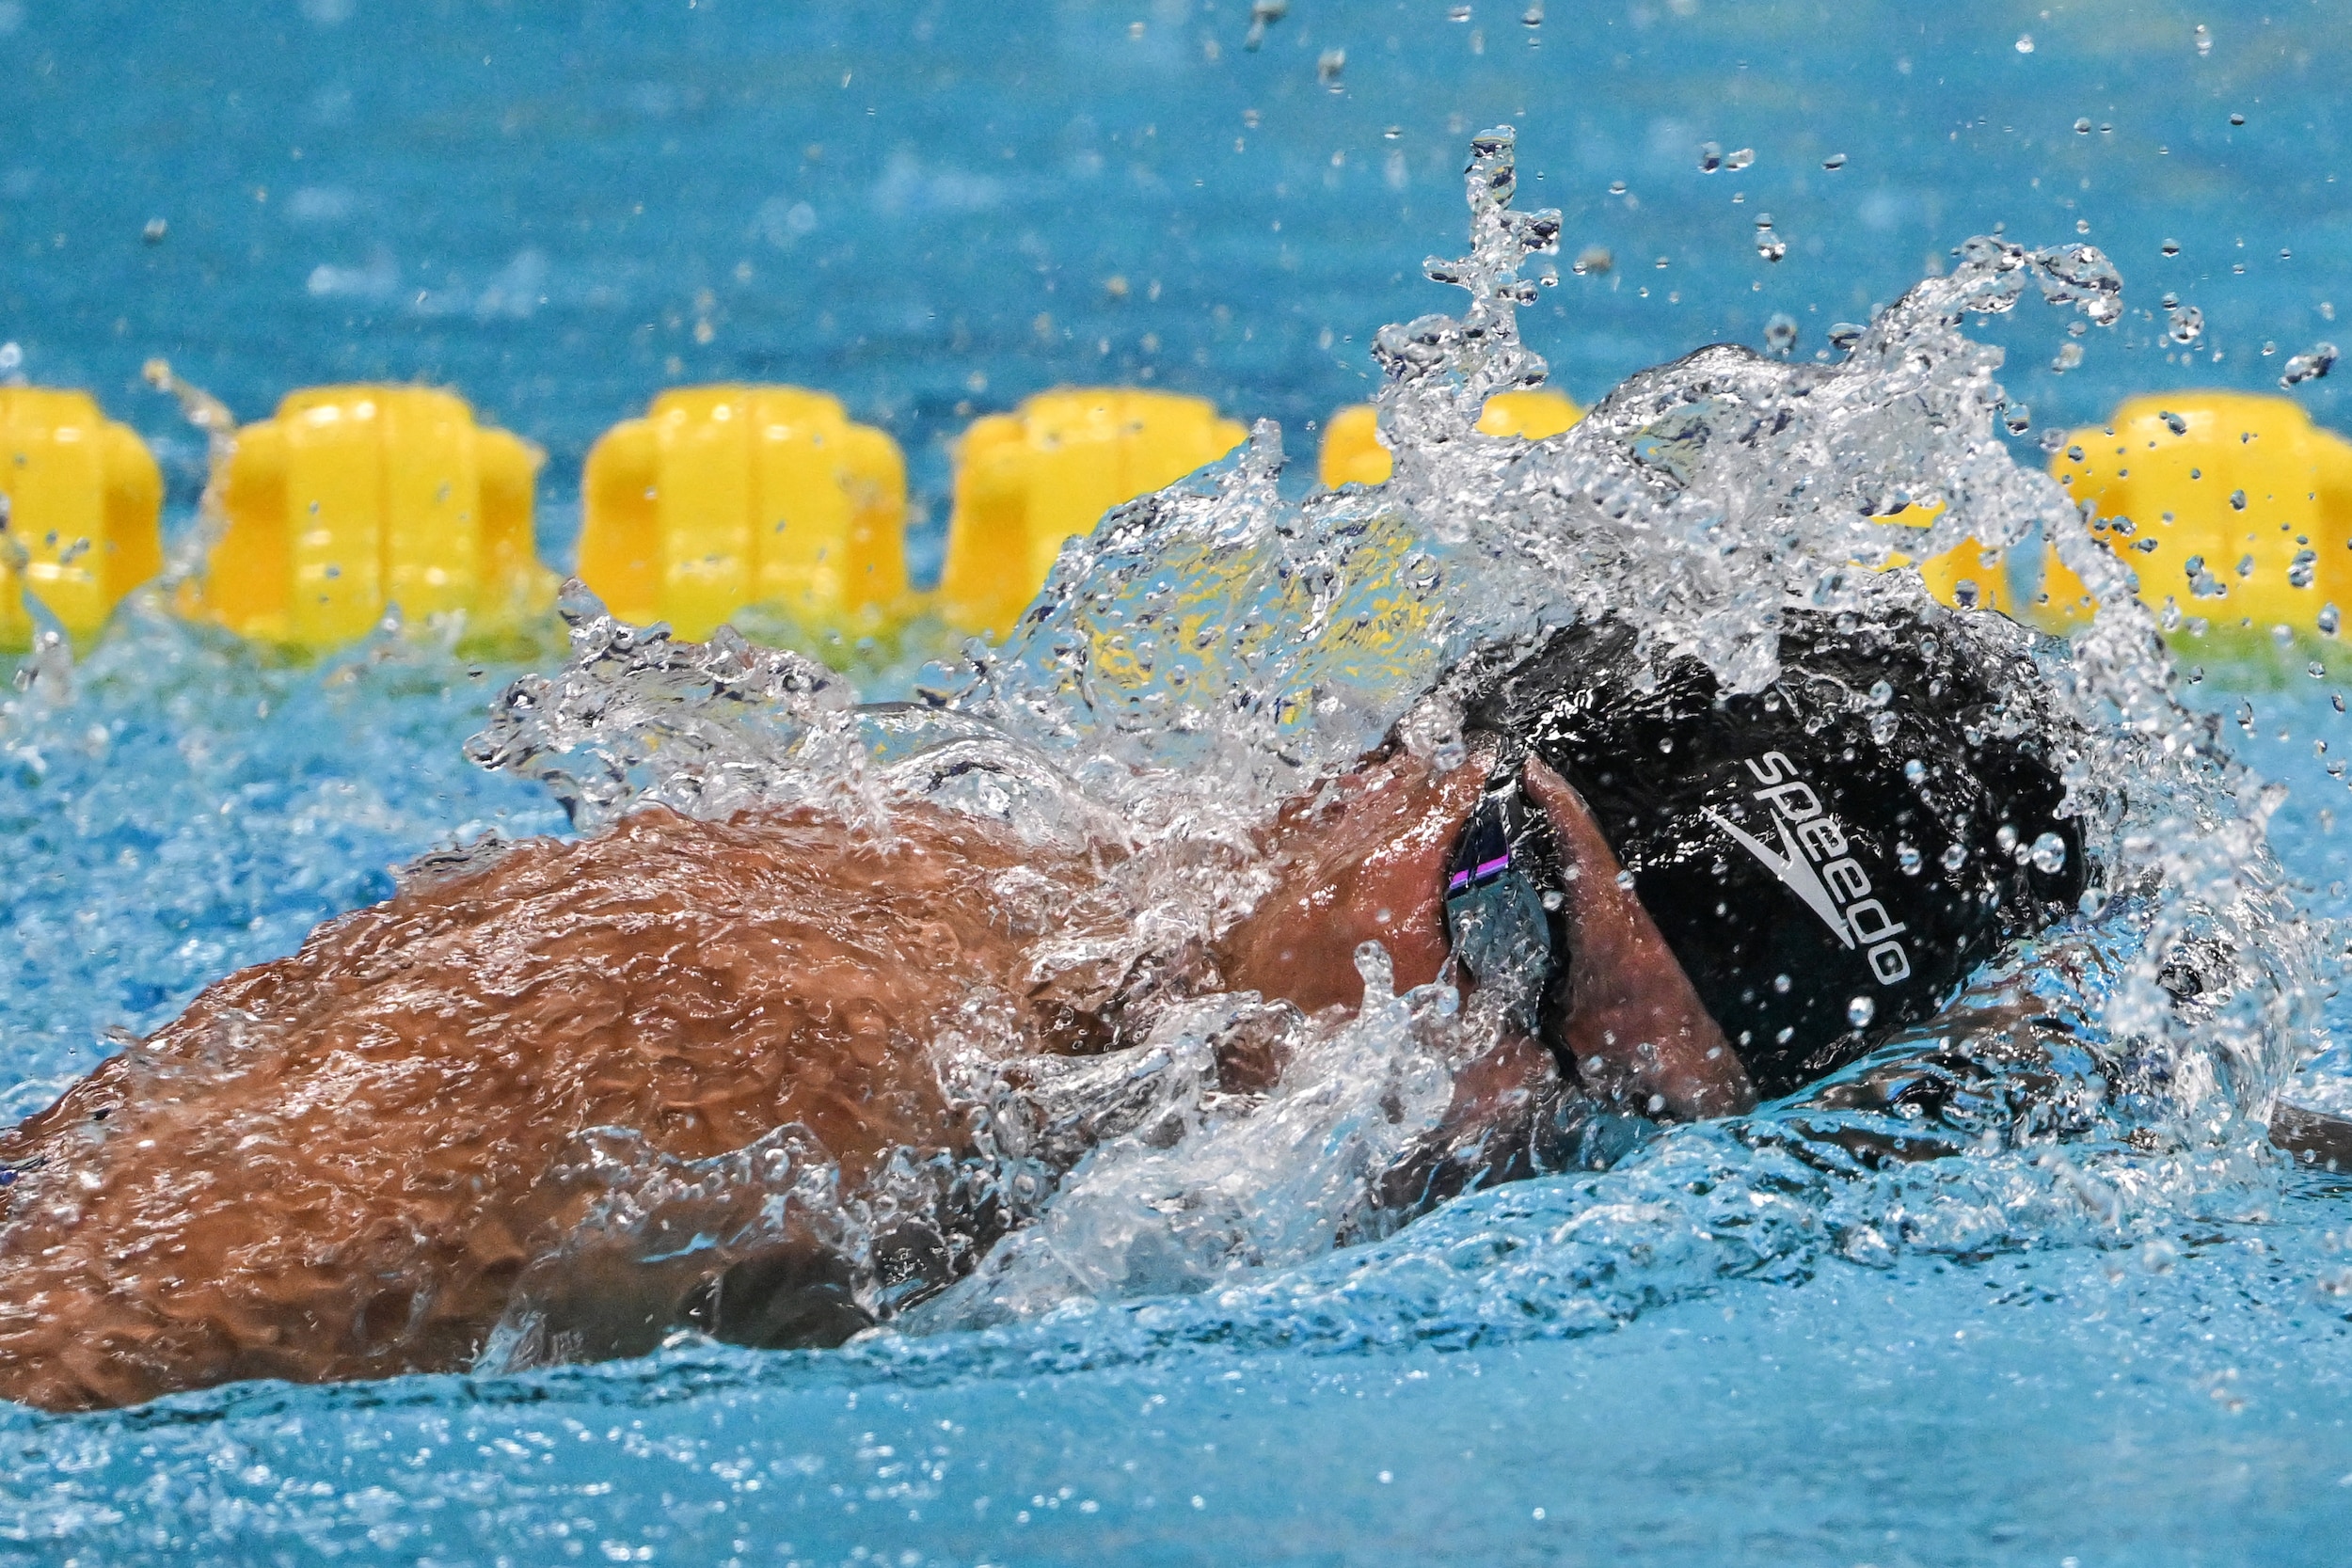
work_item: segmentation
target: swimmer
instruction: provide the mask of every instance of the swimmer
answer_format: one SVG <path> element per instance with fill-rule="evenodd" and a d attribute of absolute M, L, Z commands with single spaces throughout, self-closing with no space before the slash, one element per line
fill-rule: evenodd
<path fill-rule="evenodd" d="M 1967 1147 L 1957 1117 L 1994 1053 L 2029 1058 L 2050 1032 L 2020 1007 L 1982 1019 L 1986 1048 L 1941 1037 L 1882 1064 L 1878 1055 L 1940 1014 L 1973 973 L 2071 908 L 2094 877 L 2038 731 L 2001 722 L 1956 630 L 1844 633 L 1818 616 L 1791 614 L 1774 687 L 1728 696 L 1694 660 L 1637 681 L 1629 634 L 1606 623 L 1471 657 L 1417 711 L 1460 721 L 1458 743 L 1384 746 L 1281 810 L 1263 839 L 1273 889 L 1222 932 L 1104 974 L 1082 959 L 1134 926 L 1097 858 L 1026 843 L 1002 825 L 928 804 L 861 828 L 808 809 L 753 809 L 715 823 L 646 808 L 580 842 L 534 841 L 407 881 L 389 901 L 323 925 L 294 955 L 233 974 L 0 1140 L 0 1397 L 56 1411 L 115 1405 L 240 1379 L 322 1381 L 467 1370 L 524 1301 L 551 1358 L 642 1354 L 682 1329 L 755 1346 L 830 1345 L 961 1275 L 1018 1216 L 973 1171 L 984 1131 L 942 1077 L 943 1041 L 987 1041 L 1013 1077 L 1136 1047 L 1156 1009 L 1192 995 L 1257 993 L 1214 1050 L 1222 1092 L 1263 1093 L 1280 1079 L 1284 1023 L 1360 1007 L 1359 946 L 1381 942 L 1400 990 L 1450 978 L 1495 1031 L 1458 1075 L 1443 1122 L 1377 1184 L 1375 1206 L 1406 1217 L 1472 1186 L 1606 1159 L 1629 1126 L 1730 1116 L 1802 1090 L 1846 1159 L 1924 1158 Z M 777 1171 L 892 1198 L 861 1276 L 798 1196 L 782 1229 L 756 1223 Z M 2273 1133 L 2309 1157 L 2352 1159 L 2344 1125 L 2303 1115 Z M 1057 1126 L 1069 1162 L 1119 1120 L 1081 1111 Z M 1856 1113 L 1903 1109 L 1893 1137 Z M 651 1228 L 600 1225 L 636 1202 Z"/>

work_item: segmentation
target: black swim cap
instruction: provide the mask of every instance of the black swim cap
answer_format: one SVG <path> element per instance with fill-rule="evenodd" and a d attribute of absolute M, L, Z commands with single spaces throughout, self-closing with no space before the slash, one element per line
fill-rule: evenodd
<path fill-rule="evenodd" d="M 1700 996 L 1767 1099 L 1790 1092 L 1939 1009 L 1979 964 L 2074 904 L 2087 879 L 2078 824 L 2057 814 L 2064 793 L 2038 728 L 2006 736 L 2002 705 L 1956 628 L 1923 624 L 1846 629 L 1820 612 L 1789 611 L 1780 638 L 1781 677 L 1760 693 L 1727 695 L 1695 657 L 1669 661 L 1648 681 L 1629 626 L 1608 621 L 1561 630 L 1500 676 L 1469 674 L 1464 724 L 1527 746 L 1577 788 Z"/>

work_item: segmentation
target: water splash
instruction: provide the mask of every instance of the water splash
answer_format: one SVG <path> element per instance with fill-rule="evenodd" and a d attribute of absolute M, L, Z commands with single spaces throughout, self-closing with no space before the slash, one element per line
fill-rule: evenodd
<path fill-rule="evenodd" d="M 1516 332 L 1527 259 L 1557 247 L 1558 214 L 1515 212 L 1512 136 L 1477 136 L 1467 171 L 1471 248 L 1426 270 L 1470 295 L 1461 315 L 1428 315 L 1377 334 L 1380 436 L 1396 459 L 1387 484 L 1282 499 L 1280 432 L 1262 422 L 1235 456 L 1118 510 L 1066 548 L 1010 642 L 930 673 L 920 704 L 858 710 L 821 669 L 723 639 L 702 648 L 627 632 L 574 601 L 575 658 L 558 678 L 517 685 L 475 756 L 548 781 L 583 826 L 651 801 L 720 816 L 753 799 L 832 803 L 879 824 L 917 798 L 996 817 L 1042 841 L 1115 843 L 1136 932 L 1117 960 L 1232 920 L 1267 885 L 1250 836 L 1282 800 L 1378 740 L 1470 648 L 1607 613 L 1629 625 L 1651 659 L 1697 656 L 1738 691 L 1773 680 L 1782 618 L 1793 606 L 1956 643 L 2003 693 L 1979 721 L 1990 732 L 2039 735 L 2082 821 L 2094 880 L 2082 912 L 1984 978 L 1939 1026 L 1960 1038 L 2022 1008 L 2062 1021 L 2081 1043 L 2079 1071 L 1988 1066 L 1963 1088 L 1986 1109 L 1968 1157 L 1879 1180 L 1836 1154 L 1856 1137 L 1906 1135 L 1874 1113 L 1780 1107 L 1740 1125 L 1676 1132 L 1612 1174 L 1483 1203 L 1560 1210 L 1583 1260 L 1545 1266 L 1541 1283 L 1603 1316 L 1820 1243 L 1725 1244 L 1727 1216 L 1761 1196 L 1849 1259 L 1970 1227 L 1960 1208 L 1920 1221 L 1920 1192 L 1976 1182 L 1989 1195 L 1966 1213 L 2084 1214 L 2116 1233 L 2209 1187 L 2198 1151 L 2240 1147 L 2318 1027 L 2320 929 L 2299 912 L 2264 838 L 2278 800 L 2229 757 L 2212 724 L 2174 700 L 2172 669 L 2127 571 L 2053 480 L 2012 460 L 1999 426 L 2031 419 L 1995 381 L 2002 356 L 1964 335 L 1966 323 L 2038 296 L 2104 328 L 2122 316 L 2121 277 L 2095 247 L 1969 240 L 1953 266 L 1855 327 L 1840 362 L 1794 365 L 1721 344 L 1629 378 L 1566 434 L 1535 442 L 1476 430 L 1486 399 L 1545 375 Z M 1479 1041 L 1448 992 L 1428 987 L 1335 1025 L 1286 1025 L 1295 1070 L 1267 1096 L 1217 1099 L 1202 1043 L 1259 1004 L 1229 997 L 1169 1011 L 1135 1053 L 1058 1077 L 966 1058 L 942 1065 L 1001 1130 L 996 1180 L 1040 1182 L 1008 1243 L 911 1322 L 936 1328 L 1031 1315 L 1098 1296 L 1194 1291 L 1316 1258 L 1360 1218 L 1370 1170 L 1432 1123 L 1448 1063 Z M 1928 600 L 1913 573 L 1874 569 L 1977 540 L 1989 559 L 2046 543 L 2099 601 L 2097 619 L 2067 642 Z M 1429 1266 L 1460 1219 L 1412 1227 L 1377 1253 L 1311 1270 L 1360 1282 Z M 1625 1302 L 1590 1283 L 1645 1247 L 1618 1223 L 1692 1237 Z M 1469 1275 L 1474 1319 L 1538 1289 L 1500 1265 Z M 1418 712 L 1400 733 L 1436 752 L 1452 736 L 1442 708 Z M 1153 1128 L 1094 1150 L 1051 1128 Z"/>

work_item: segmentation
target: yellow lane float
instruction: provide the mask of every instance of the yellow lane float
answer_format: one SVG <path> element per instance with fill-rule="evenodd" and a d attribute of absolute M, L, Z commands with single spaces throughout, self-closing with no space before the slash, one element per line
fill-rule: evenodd
<path fill-rule="evenodd" d="M 2182 615 L 2268 635 L 2276 626 L 2334 635 L 2336 618 L 2352 595 L 2352 442 L 2313 424 L 2300 405 L 2280 397 L 2207 390 L 2136 398 L 2121 405 L 2109 426 L 2074 430 L 2050 467 L 2077 501 L 2094 507 L 2100 535 L 2137 570 L 2141 600 L 2161 614 L 2169 600 Z"/>
<path fill-rule="evenodd" d="M 1012 414 L 982 417 L 968 429 L 959 446 L 953 509 L 938 604 L 946 621 L 961 629 L 1007 632 L 1044 581 L 1065 539 L 1089 532 L 1109 508 L 1156 490 L 1231 451 L 1247 436 L 1243 424 L 1221 417 L 1207 400 L 1159 391 L 1118 388 L 1060 388 L 1030 397 Z"/>
<path fill-rule="evenodd" d="M 27 592 L 38 599 L 77 642 L 97 634 L 125 594 L 162 570 L 160 515 L 163 489 L 158 467 L 141 440 L 128 426 L 105 420 L 92 397 L 80 390 L 0 387 L 0 496 L 7 499 L 5 532 L 0 534 L 0 650 L 22 651 L 30 646 L 35 626 L 24 600 Z"/>
<path fill-rule="evenodd" d="M 668 620 L 680 636 L 700 641 L 745 607 L 769 605 L 803 626 L 850 630 L 877 627 L 905 611 L 908 594 L 903 536 L 906 504 L 905 465 L 896 443 L 882 431 L 850 421 L 833 396 L 790 387 L 711 386 L 670 390 L 656 399 L 647 416 L 614 426 L 591 449 L 582 480 L 580 575 L 618 617 L 639 624 Z"/>
<path fill-rule="evenodd" d="M 1386 483 L 1392 473 L 1392 457 L 1377 441 L 1375 410 L 1372 404 L 1352 404 L 1337 410 L 1327 422 L 1319 455 L 1318 477 L 1328 489 L 1351 483 L 1372 485 Z M 1563 433 L 1582 418 L 1582 410 L 1564 394 L 1547 388 L 1497 393 L 1485 405 L 1476 428 L 1489 436 L 1539 439 Z"/>
<path fill-rule="evenodd" d="M 478 426 L 467 403 L 450 392 L 422 387 L 354 385 L 303 389 L 286 396 L 274 418 L 240 428 L 216 488 L 227 526 L 209 552 L 201 578 L 183 590 L 183 609 L 255 641 L 311 651 L 359 639 L 395 604 L 413 622 L 461 615 L 469 636 L 511 636 L 536 621 L 551 602 L 554 578 L 532 553 L 532 512 L 540 451 L 509 433 Z"/>

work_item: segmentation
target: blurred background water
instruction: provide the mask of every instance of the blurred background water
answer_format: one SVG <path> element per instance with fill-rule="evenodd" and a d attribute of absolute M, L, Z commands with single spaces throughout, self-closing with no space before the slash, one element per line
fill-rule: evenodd
<path fill-rule="evenodd" d="M 1280 420 L 1302 453 L 1333 406 L 1368 395 L 1373 329 L 1451 302 L 1418 277 L 1422 256 L 1458 248 L 1466 135 L 1498 120 L 1518 125 L 1526 202 L 1565 210 L 1562 280 L 1523 321 L 1562 387 L 1589 401 L 1630 371 L 1790 316 L 1806 356 L 1985 230 L 2044 245 L 2088 235 L 2123 268 L 2132 314 L 2064 372 L 2046 313 L 1991 324 L 2038 427 L 2096 420 L 2125 393 L 2186 386 L 2264 389 L 2352 303 L 2341 174 L 2352 13 L 2331 4 L 1733 4 L 1726 0 L 1272 5 L 1237 0 L 1073 0 L 1039 6 L 448 3 L 0 4 L 0 331 L 39 383 L 87 386 L 159 449 L 181 528 L 202 483 L 202 443 L 137 373 L 157 354 L 251 420 L 297 386 L 369 377 L 446 384 L 544 447 L 542 549 L 567 562 L 587 445 L 664 386 L 740 377 L 825 388 L 906 446 L 918 499 L 917 572 L 938 558 L 953 438 L 973 417 L 1059 382 L 1152 384 Z M 2328 1181 L 2228 1177 L 2167 1236 L 2099 1243 L 2072 1233 L 1976 1258 L 1838 1262 L 1669 1291 L 1612 1335 L 1568 1338 L 1551 1317 L 1420 1349 L 1279 1345 L 1130 1344 L 1120 1313 L 926 1354 L 771 1356 L 692 1349 L 615 1368 L 320 1390 L 239 1389 L 101 1418 L 0 1418 L 0 1553 L 38 1561 L 1242 1561 L 2338 1562 L 2352 1513 L 2345 1196 Z M 314 921 L 386 894 L 392 865 L 452 838 L 556 828 L 546 798 L 466 766 L 456 750 L 508 672 L 390 641 L 294 668 L 167 626 L 128 626 L 77 672 L 72 701 L 20 702 L 0 776 L 0 1082 L 19 1115 L 230 967 L 288 951 Z M 2344 912 L 2328 780 L 2310 747 L 2342 724 L 2316 686 L 2276 693 L 2242 678 L 2214 706 L 2253 700 L 2252 760 L 2292 787 L 2279 839 L 2324 912 Z M 2167 341 L 2156 299 L 2169 289 L 2206 313 L 2193 352 Z M 1473 1204 L 1440 1233 L 1470 1253 L 1492 1240 Z M 2324 423 L 2343 423 L 2327 380 L 2296 393 Z"/>

